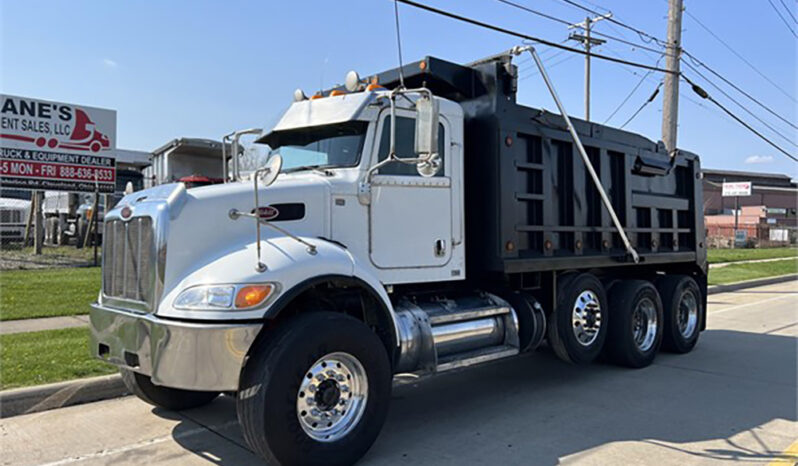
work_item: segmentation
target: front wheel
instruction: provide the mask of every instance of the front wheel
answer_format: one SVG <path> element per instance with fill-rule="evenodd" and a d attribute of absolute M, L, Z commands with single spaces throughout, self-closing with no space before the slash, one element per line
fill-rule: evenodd
<path fill-rule="evenodd" d="M 148 376 L 125 369 L 120 369 L 120 373 L 123 381 L 127 389 L 143 401 L 152 405 L 171 410 L 183 410 L 198 407 L 209 403 L 215 399 L 219 394 L 218 392 L 210 392 L 186 390 L 154 385 Z"/>
<path fill-rule="evenodd" d="M 352 464 L 364 455 L 376 439 L 387 415 L 391 389 L 391 370 L 387 353 L 380 339 L 363 323 L 344 314 L 325 312 L 315 312 L 297 316 L 284 324 L 255 347 L 243 369 L 237 403 L 238 416 L 247 443 L 270 464 L 333 464 Z"/>

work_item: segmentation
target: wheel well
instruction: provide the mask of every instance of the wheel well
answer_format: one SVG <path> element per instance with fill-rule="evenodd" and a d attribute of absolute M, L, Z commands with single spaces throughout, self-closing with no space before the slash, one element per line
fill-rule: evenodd
<path fill-rule="evenodd" d="M 259 338 L 292 317 L 302 313 L 317 311 L 338 312 L 349 315 L 363 322 L 377 334 L 385 347 L 390 360 L 394 361 L 397 344 L 393 319 L 389 310 L 375 290 L 363 281 L 355 277 L 341 276 L 323 276 L 307 280 L 285 292 L 271 308 L 267 314 L 264 327 Z"/>

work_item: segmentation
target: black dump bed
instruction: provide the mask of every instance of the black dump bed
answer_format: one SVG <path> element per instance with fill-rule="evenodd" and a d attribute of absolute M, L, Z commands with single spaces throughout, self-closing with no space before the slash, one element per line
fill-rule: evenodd
<path fill-rule="evenodd" d="M 516 103 L 517 69 L 508 55 L 500 55 L 465 66 L 430 57 L 403 67 L 406 88 L 427 86 L 437 95 L 456 101 L 463 106 L 465 117 L 465 169 L 467 258 L 469 273 L 515 273 L 616 266 L 633 264 L 567 129 L 563 118 L 555 114 Z M 571 117 L 573 122 L 618 216 L 644 265 L 691 264 L 704 271 L 706 262 L 699 157 L 680 150 L 672 170 L 664 146 L 639 135 Z M 398 85 L 398 70 L 391 70 L 370 78 L 389 88 Z M 542 81 L 528 83 L 546 88 Z"/>

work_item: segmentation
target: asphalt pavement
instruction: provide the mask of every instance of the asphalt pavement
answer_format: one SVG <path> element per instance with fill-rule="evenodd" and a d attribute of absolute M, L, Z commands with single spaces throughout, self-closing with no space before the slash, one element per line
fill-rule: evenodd
<path fill-rule="evenodd" d="M 798 348 L 798 281 L 709 296 L 709 324 L 694 352 L 686 355 L 660 354 L 652 367 L 634 371 L 600 363 L 585 367 L 564 365 L 545 349 L 528 355 L 395 388 L 389 418 L 380 436 L 361 465 L 460 465 L 639 464 L 680 465 L 731 462 L 767 463 L 780 458 L 795 465 L 798 436 L 796 369 Z M 5 465 L 65 464 L 213 464 L 226 465 L 259 464 L 244 444 L 236 419 L 233 400 L 223 396 L 207 407 L 176 413 L 153 408 L 131 396 L 0 420 L 0 462 Z"/>

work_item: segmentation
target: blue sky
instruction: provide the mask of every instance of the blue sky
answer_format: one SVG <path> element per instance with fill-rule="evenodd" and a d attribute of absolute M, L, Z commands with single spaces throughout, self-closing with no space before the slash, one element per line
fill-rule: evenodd
<path fill-rule="evenodd" d="M 236 128 L 273 125 L 298 86 L 308 92 L 342 82 L 347 71 L 354 68 L 364 75 L 397 66 L 393 8 L 391 0 L 362 0 L 271 2 L 217 1 L 27 1 L 0 0 L 0 90 L 5 93 L 117 109 L 118 147 L 150 151 L 178 136 L 217 138 Z M 684 19 L 683 46 L 689 51 L 791 121 L 796 122 L 796 40 L 766 1 L 685 0 L 685 8 L 785 91 L 787 95 L 763 79 L 704 30 L 687 14 Z M 798 166 L 731 120 L 683 85 L 680 103 L 679 147 L 701 154 L 704 167 L 787 173 L 798 177 Z M 405 62 L 431 55 L 463 63 L 504 50 L 518 43 L 516 39 L 399 5 Z M 430 4 L 560 43 L 569 34 L 564 25 L 520 11 L 493 0 L 423 0 Z M 603 122 L 646 73 L 594 59 L 591 112 L 594 121 Z M 575 0 L 599 11 L 611 10 L 617 19 L 664 39 L 666 33 L 667 0 Z M 569 113 L 583 115 L 583 58 L 540 47 L 540 51 Z M 555 108 L 540 79 L 529 62 L 522 64 L 518 101 L 536 107 Z M 661 138 L 661 94 L 626 127 L 654 139 Z M 559 0 L 515 0 L 519 3 L 572 22 L 583 21 L 586 13 Z M 661 76 L 653 73 L 608 123 L 619 127 L 651 94 Z M 653 65 L 658 56 L 611 40 L 595 51 Z M 796 132 L 733 91 L 727 91 L 796 143 Z M 637 42 L 636 34 L 604 21 L 595 30 Z M 702 84 L 712 94 L 764 132 L 771 133 L 710 86 Z M 772 138 L 794 155 L 796 147 L 772 134 Z M 783 0 L 796 17 L 796 0 Z"/>

